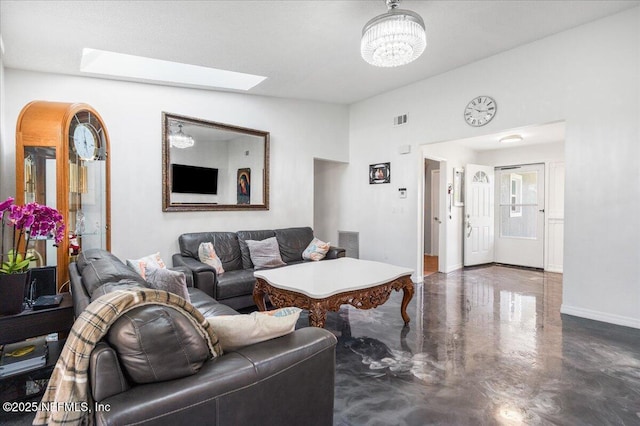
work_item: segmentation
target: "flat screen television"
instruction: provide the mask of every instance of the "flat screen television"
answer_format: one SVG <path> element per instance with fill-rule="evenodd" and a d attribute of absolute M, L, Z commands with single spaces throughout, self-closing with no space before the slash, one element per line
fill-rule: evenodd
<path fill-rule="evenodd" d="M 218 169 L 212 168 L 194 166 L 177 164 L 172 164 L 171 177 L 172 175 L 172 184 L 171 188 L 172 192 L 177 193 L 210 194 L 217 194 Z"/>

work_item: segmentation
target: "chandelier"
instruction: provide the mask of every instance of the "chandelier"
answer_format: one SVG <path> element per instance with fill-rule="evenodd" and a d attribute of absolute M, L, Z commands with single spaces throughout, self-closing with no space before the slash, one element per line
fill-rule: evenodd
<path fill-rule="evenodd" d="M 178 123 L 179 130 L 175 133 L 170 134 L 169 138 L 170 140 L 170 146 L 173 147 L 182 149 L 187 148 L 194 146 L 195 142 L 192 136 L 185 134 L 182 129 L 183 125 L 182 123 Z"/>
<path fill-rule="evenodd" d="M 361 53 L 364 60 L 372 65 L 382 67 L 394 67 L 409 63 L 418 58 L 423 52 L 426 46 L 425 24 L 422 18 L 415 12 L 398 8 L 400 0 L 386 0 L 388 11 L 370 20 L 363 28 L 361 44 Z"/>

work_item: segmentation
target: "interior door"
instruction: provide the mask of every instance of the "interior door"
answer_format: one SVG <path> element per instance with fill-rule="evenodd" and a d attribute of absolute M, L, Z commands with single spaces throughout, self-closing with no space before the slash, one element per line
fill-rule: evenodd
<path fill-rule="evenodd" d="M 464 189 L 465 201 L 464 236 L 464 266 L 470 266 L 494 262 L 494 190 L 495 186 L 494 179 L 494 168 L 487 166 L 468 164 L 465 169 Z"/>
<path fill-rule="evenodd" d="M 499 195 L 497 201 L 497 221 L 498 230 L 495 248 L 495 261 L 506 264 L 539 268 L 544 267 L 544 172 L 544 164 L 505 167 L 499 168 L 496 172 L 496 190 Z"/>
<path fill-rule="evenodd" d="M 431 242 L 431 256 L 439 256 L 439 233 L 441 221 L 440 216 L 440 170 L 432 170 L 431 173 Z"/>

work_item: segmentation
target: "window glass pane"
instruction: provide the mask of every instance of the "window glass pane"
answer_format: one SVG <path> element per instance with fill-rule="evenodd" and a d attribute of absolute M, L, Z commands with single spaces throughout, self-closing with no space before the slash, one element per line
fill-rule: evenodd
<path fill-rule="evenodd" d="M 500 206 L 500 233 L 501 237 L 532 238 L 536 238 L 537 232 L 537 217 L 538 211 L 537 206 Z"/>

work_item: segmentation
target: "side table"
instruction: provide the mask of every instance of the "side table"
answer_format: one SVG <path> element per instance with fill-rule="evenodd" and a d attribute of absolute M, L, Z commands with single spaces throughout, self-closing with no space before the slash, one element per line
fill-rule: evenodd
<path fill-rule="evenodd" d="M 48 378 L 64 346 L 64 341 L 74 322 L 73 303 L 71 293 L 62 293 L 63 297 L 61 304 L 56 307 L 34 311 L 30 307 L 19 314 L 0 316 L 0 344 L 7 344 L 52 333 L 59 333 L 59 340 L 55 342 L 49 342 L 49 353 L 46 365 L 40 369 L 20 373 L 0 378 L 0 398 L 2 402 L 15 400 L 35 396 L 26 392 L 26 381 L 30 378 L 42 380 Z"/>

